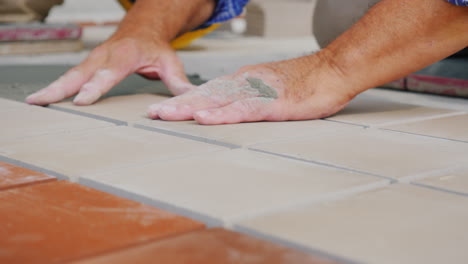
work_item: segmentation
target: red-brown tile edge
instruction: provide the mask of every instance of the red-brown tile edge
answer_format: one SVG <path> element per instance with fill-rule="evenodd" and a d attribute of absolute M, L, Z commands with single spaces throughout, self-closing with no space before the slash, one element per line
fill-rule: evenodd
<path fill-rule="evenodd" d="M 77 264 L 128 263 L 160 263 L 183 264 L 188 263 L 192 264 L 213 263 L 226 264 L 241 263 L 262 264 L 283 264 L 290 263 L 313 264 L 337 264 L 341 262 L 313 254 L 308 253 L 237 232 L 227 230 L 220 228 L 213 228 L 194 232 L 186 233 L 182 235 L 169 238 L 127 249 L 97 256 L 93 258 L 82 259 L 72 263 Z"/>
<path fill-rule="evenodd" d="M 0 155 L 0 161 L 11 164 L 15 166 L 21 167 L 34 171 L 45 174 L 60 180 L 68 180 L 71 178 L 58 172 L 54 171 L 34 165 L 29 163 L 23 162 L 23 161 Z"/>
<path fill-rule="evenodd" d="M 0 160 L 0 191 L 10 190 L 10 189 L 23 187 L 35 184 L 45 183 L 57 180 L 56 178 L 50 175 L 34 170 L 28 168 L 23 166 L 18 166 L 14 164 Z"/>

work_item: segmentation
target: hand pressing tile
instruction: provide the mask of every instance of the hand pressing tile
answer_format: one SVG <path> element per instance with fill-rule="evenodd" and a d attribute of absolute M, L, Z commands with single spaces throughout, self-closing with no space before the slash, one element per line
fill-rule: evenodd
<path fill-rule="evenodd" d="M 468 258 L 468 252 L 465 247 L 468 243 L 468 231 L 466 227 L 468 222 L 468 198 L 461 196 L 409 185 L 395 185 L 388 187 L 355 195 L 346 199 L 303 207 L 249 220 L 240 224 L 242 228 L 269 235 L 342 256 L 355 260 L 361 263 L 402 264 L 423 263 L 427 264 L 454 263 L 465 263 Z"/>
<path fill-rule="evenodd" d="M 217 228 L 208 230 L 192 232 L 171 238 L 166 239 L 156 242 L 96 257 L 73 262 L 75 264 L 98 264 L 111 263 L 115 264 L 134 263 L 148 263 L 193 264 L 236 264 L 240 263 L 257 264 L 326 264 L 339 263 L 334 261 L 308 254 L 238 233 Z"/>
<path fill-rule="evenodd" d="M 29 186 L 0 192 L 0 224 L 0 263 L 61 263 L 123 248 L 203 228 L 202 224 L 186 218 L 76 184 L 64 181 Z"/>
<path fill-rule="evenodd" d="M 118 96 L 110 97 L 103 99 L 92 105 L 86 106 L 77 106 L 70 102 L 63 102 L 52 105 L 58 108 L 75 111 L 81 113 L 94 115 L 100 117 L 108 118 L 129 123 L 148 119 L 146 112 L 149 105 L 160 102 L 170 97 L 167 96 L 148 94 L 134 94 L 136 95 Z"/>
<path fill-rule="evenodd" d="M 17 166 L 7 163 L 0 161 L 0 191 L 3 190 L 19 187 L 32 184 L 48 182 L 49 181 L 53 181 L 57 178 L 48 175 Z"/>
<path fill-rule="evenodd" d="M 439 188 L 439 189 L 466 195 L 468 197 L 468 166 L 463 168 L 456 169 L 446 172 L 442 173 L 436 176 L 429 177 L 419 180 L 414 181 L 414 183 L 423 185 L 423 186 Z"/>
<path fill-rule="evenodd" d="M 435 108 L 399 103 L 390 101 L 378 96 L 362 93 L 364 94 L 359 95 L 343 110 L 331 117 L 327 118 L 329 120 L 344 122 L 368 126 L 380 126 L 392 123 L 407 122 L 416 119 L 427 118 L 433 116 L 455 113 L 455 111 L 446 109 Z"/>
<path fill-rule="evenodd" d="M 130 167 L 102 174 L 90 175 L 83 176 L 80 180 L 87 184 L 97 183 L 101 186 L 106 186 L 106 190 L 113 188 L 117 194 L 122 190 L 126 192 L 144 196 L 153 200 L 167 204 L 229 223 L 244 218 L 300 204 L 338 196 L 355 191 L 389 184 L 388 180 L 361 174 L 338 170 L 242 149 L 209 153 L 202 155 L 162 162 L 154 162 L 144 166 Z"/>
<path fill-rule="evenodd" d="M 464 115 L 459 115 L 447 117 L 432 119 L 397 125 L 383 127 L 386 129 L 410 133 L 429 136 L 455 140 L 464 141 L 468 142 L 468 114 L 462 114 Z"/>
<path fill-rule="evenodd" d="M 70 114 L 37 106 L 33 106 L 19 103 L 20 107 L 16 107 L 13 111 L 0 115 L 0 122 L 2 125 L 0 132 L 0 145 L 16 140 L 48 134 L 53 134 L 77 131 L 113 126 L 113 124 L 88 118 Z"/>
<path fill-rule="evenodd" d="M 348 127 L 332 133 L 328 133 L 315 137 L 305 137 L 277 142 L 252 146 L 252 148 L 308 160 L 356 170 L 396 179 L 427 173 L 432 171 L 445 169 L 465 164 L 468 159 L 468 144 L 395 132 L 372 129 L 361 129 Z"/>
<path fill-rule="evenodd" d="M 341 129 L 351 125 L 341 124 L 321 120 L 303 121 L 275 122 L 262 122 L 235 124 L 229 125 L 207 126 L 200 125 L 193 121 L 171 122 L 156 120 L 147 120 L 136 123 L 137 125 L 180 133 L 212 140 L 219 141 L 235 145 L 246 146 L 266 142 L 272 142 L 284 139 L 290 139 L 305 136 L 315 136 L 320 134 Z"/>
<path fill-rule="evenodd" d="M 114 127 L 98 129 L 80 132 L 49 135 L 28 139 L 4 143 L 0 150 L 5 156 L 29 163 L 42 168 L 48 169 L 73 178 L 80 175 L 89 174 L 130 166 L 135 166 L 160 160 L 166 160 L 220 150 L 225 148 L 194 141 L 129 127 L 115 126 Z"/>

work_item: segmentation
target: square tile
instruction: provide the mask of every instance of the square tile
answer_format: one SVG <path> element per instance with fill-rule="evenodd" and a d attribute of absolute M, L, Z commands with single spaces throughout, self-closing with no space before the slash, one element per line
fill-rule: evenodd
<path fill-rule="evenodd" d="M 73 264 L 98 264 L 111 263 L 116 264 L 123 263 L 148 263 L 193 264 L 236 264 L 240 263 L 257 264 L 289 264 L 293 263 L 308 264 L 337 264 L 337 262 L 320 257 L 310 255 L 249 236 L 226 230 L 218 228 L 188 233 L 152 243 L 92 258 L 81 260 Z"/>
<path fill-rule="evenodd" d="M 455 111 L 446 109 L 434 108 L 408 104 L 397 103 L 383 98 L 379 96 L 364 93 L 359 95 L 344 109 L 335 115 L 326 119 L 337 121 L 362 125 L 369 126 L 380 126 L 394 123 L 407 122 L 412 120 L 447 114 L 451 113 L 455 113 Z"/>
<path fill-rule="evenodd" d="M 127 122 L 129 123 L 148 119 L 146 112 L 149 105 L 160 102 L 169 98 L 168 96 L 164 96 L 151 94 L 134 94 L 136 95 L 117 96 L 105 98 L 92 105 L 86 106 L 77 106 L 70 102 L 63 102 L 52 105 L 57 108 L 69 110 L 86 114 L 89 114 L 112 119 Z"/>
<path fill-rule="evenodd" d="M 414 122 L 384 127 L 386 129 L 405 132 L 416 134 L 424 135 L 468 142 L 468 114 L 462 114 L 464 115 L 459 115 Z"/>
<path fill-rule="evenodd" d="M 436 176 L 424 178 L 424 179 L 414 181 L 415 183 L 420 184 L 426 186 L 438 188 L 440 189 L 458 193 L 463 194 L 468 196 L 468 167 L 460 168 L 445 172 Z"/>
<path fill-rule="evenodd" d="M 465 263 L 468 258 L 466 247 L 468 243 L 468 231 L 466 227 L 468 222 L 468 198 L 460 196 L 409 185 L 393 185 L 393 186 L 358 194 L 346 199 L 308 206 L 246 221 L 240 225 L 244 228 L 295 242 L 310 247 L 346 257 L 362 263 L 403 264 L 423 263 L 427 264 L 452 263 Z"/>
<path fill-rule="evenodd" d="M 38 183 L 42 183 L 50 181 L 53 181 L 57 178 L 45 174 L 28 169 L 20 167 L 4 162 L 0 161 L 0 191 L 4 190 L 18 187 Z"/>
<path fill-rule="evenodd" d="M 389 184 L 388 180 L 370 176 L 323 167 L 307 163 L 241 149 L 210 153 L 189 158 L 160 162 L 154 162 L 145 166 L 131 167 L 96 175 L 85 175 L 81 178 L 88 184 L 98 183 L 115 189 L 116 193 L 120 190 L 144 196 L 153 200 L 158 201 L 230 223 L 239 219 L 272 211 L 298 204 L 343 195 L 353 191 Z"/>
<path fill-rule="evenodd" d="M 221 147 L 153 132 L 128 127 L 117 126 L 80 132 L 51 135 L 5 143 L 0 148 L 0 154 L 12 158 L 63 174 L 72 178 L 79 175 L 88 174 L 129 166 L 134 166 L 159 160 L 168 160 L 178 157 L 183 157 L 213 151 L 225 149 Z"/>
<path fill-rule="evenodd" d="M 163 238 L 203 228 L 203 224 L 180 216 L 76 184 L 64 181 L 34 185 L 0 192 L 0 221 L 3 225 L 0 229 L 0 263 L 62 263 L 79 258 L 87 257 L 97 254 Z"/>
<path fill-rule="evenodd" d="M 305 136 L 307 135 L 314 136 L 324 132 L 334 131 L 350 125 L 320 120 L 304 121 L 274 122 L 260 122 L 210 126 L 200 125 L 193 121 L 174 122 L 170 122 L 159 120 L 146 120 L 137 123 L 137 125 L 170 131 L 207 139 L 219 141 L 239 146 L 248 146 L 254 144 L 265 142 L 273 142 L 278 140 Z"/>
<path fill-rule="evenodd" d="M 2 125 L 0 132 L 0 145 L 7 143 L 14 140 L 18 140 L 47 134 L 53 134 L 92 129 L 113 126 L 113 124 L 88 118 L 62 112 L 41 107 L 18 103 L 22 107 L 18 107 L 8 113 L 0 115 L 0 122 Z"/>
<path fill-rule="evenodd" d="M 23 103 L 21 103 L 14 101 L 6 99 L 0 98 L 0 113 L 4 113 L 6 112 L 13 111 L 19 108 L 24 108 L 22 107 L 27 106 Z"/>
<path fill-rule="evenodd" d="M 450 141 L 375 129 L 362 129 L 349 127 L 333 133 L 328 133 L 315 137 L 306 137 L 278 142 L 252 146 L 252 148 L 286 155 L 298 158 L 324 163 L 397 179 L 409 176 L 414 176 L 434 170 L 444 169 L 466 163 L 468 159 L 468 144 Z"/>

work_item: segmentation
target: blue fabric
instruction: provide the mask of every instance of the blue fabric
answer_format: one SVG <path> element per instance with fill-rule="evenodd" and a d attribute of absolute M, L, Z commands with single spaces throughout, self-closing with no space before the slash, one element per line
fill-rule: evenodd
<path fill-rule="evenodd" d="M 210 19 L 200 26 L 200 28 L 205 28 L 217 23 L 225 22 L 241 14 L 245 5 L 247 4 L 249 0 L 216 0 L 216 7 Z"/>
<path fill-rule="evenodd" d="M 455 5 L 460 6 L 468 6 L 468 0 L 445 0 L 448 2 Z"/>

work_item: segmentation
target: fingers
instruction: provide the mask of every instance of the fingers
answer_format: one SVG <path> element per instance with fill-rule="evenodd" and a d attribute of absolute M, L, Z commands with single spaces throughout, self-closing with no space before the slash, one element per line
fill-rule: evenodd
<path fill-rule="evenodd" d="M 160 70 L 158 74 L 161 79 L 166 85 L 173 95 L 179 95 L 184 93 L 196 87 L 190 83 L 186 76 L 184 69 L 183 64 L 175 52 L 168 52 L 161 55 L 159 59 L 160 60 L 159 64 L 161 65 Z"/>
<path fill-rule="evenodd" d="M 199 111 L 194 114 L 194 119 L 199 123 L 205 125 L 233 124 L 237 123 L 263 121 L 269 120 L 270 121 L 281 121 L 277 120 L 271 119 L 274 112 L 274 99 L 260 98 L 250 98 L 245 100 L 237 101 L 224 107 Z"/>

